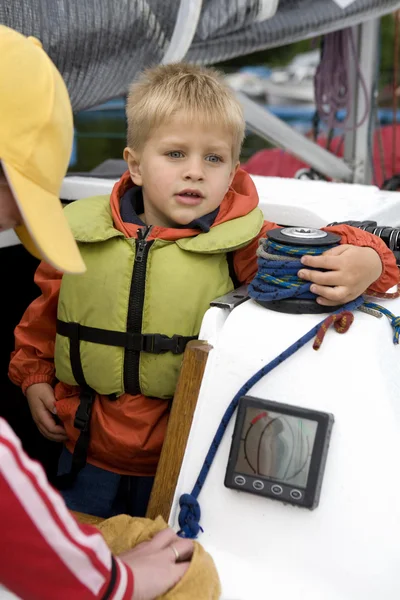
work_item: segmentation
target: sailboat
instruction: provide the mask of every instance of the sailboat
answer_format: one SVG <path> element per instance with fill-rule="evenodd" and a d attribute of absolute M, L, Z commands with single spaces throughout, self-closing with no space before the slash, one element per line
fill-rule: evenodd
<path fill-rule="evenodd" d="M 400 361 L 388 321 L 357 311 L 351 331 L 342 336 L 330 331 L 318 354 L 306 345 L 249 389 L 226 428 L 211 468 L 197 498 L 201 508 L 199 540 L 213 556 L 219 572 L 224 600 L 260 600 L 268 597 L 335 600 L 392 600 L 400 595 L 397 567 L 400 550 L 400 481 L 396 474 L 400 449 Z M 145 64 L 185 59 L 207 64 L 249 52 L 350 27 L 354 28 L 360 63 L 367 83 L 372 90 L 371 56 L 375 55 L 379 17 L 400 8 L 399 0 L 247 0 L 221 4 L 218 0 L 170 2 L 103 2 L 71 0 L 27 2 L 16 0 L 11 11 L 7 2 L 0 1 L 0 20 L 10 26 L 40 37 L 67 81 L 75 111 L 126 93 L 126 85 Z M 203 320 L 198 342 L 188 344 L 147 516 L 162 515 L 178 530 L 181 495 L 191 492 L 223 414 L 244 383 L 319 322 L 322 315 L 289 313 L 264 307 L 249 297 L 245 288 L 213 301 Z M 291 150 L 332 181 L 308 181 L 253 176 L 264 215 L 300 236 L 317 235 L 321 227 L 333 222 L 375 223 L 374 231 L 391 228 L 388 242 L 394 251 L 400 235 L 400 203 L 398 193 L 383 191 L 369 184 L 368 126 L 352 130 L 344 160 L 337 158 L 285 126 L 241 94 L 249 128 Z M 62 199 L 69 202 L 112 191 L 113 180 L 100 177 L 68 176 L 61 191 Z M 6 300 L 17 314 L 30 302 L 33 291 L 24 290 L 34 266 L 21 263 L 18 274 L 26 277 L 18 289 L 10 288 Z M 11 264 L 20 248 L 15 240 L 1 238 L 3 254 Z M 357 85 L 353 88 L 355 120 L 364 107 Z M 378 301 L 389 310 L 400 315 L 400 299 Z M 185 432 L 183 442 L 177 446 L 177 427 Z M 0 599 L 11 597 L 3 590 Z M 316 444 L 320 423 L 324 424 Z"/>

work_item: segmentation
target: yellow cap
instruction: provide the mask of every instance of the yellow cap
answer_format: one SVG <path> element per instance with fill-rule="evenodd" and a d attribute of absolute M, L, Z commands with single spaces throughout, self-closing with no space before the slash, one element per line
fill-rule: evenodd
<path fill-rule="evenodd" d="M 21 241 L 32 254 L 66 273 L 80 273 L 86 271 L 85 266 L 64 214 L 59 198 L 61 184 L 68 167 L 73 139 L 73 116 L 68 93 L 62 77 L 42 47 L 41 43 L 35 38 L 28 38 L 7 27 L 0 25 L 0 157 L 8 181 L 23 219 L 23 224 L 15 229 Z"/>

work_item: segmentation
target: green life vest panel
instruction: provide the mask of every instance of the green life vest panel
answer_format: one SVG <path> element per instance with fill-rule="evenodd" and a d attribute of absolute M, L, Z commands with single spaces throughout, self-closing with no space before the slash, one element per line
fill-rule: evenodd
<path fill-rule="evenodd" d="M 181 364 L 184 346 L 187 340 L 198 336 L 203 317 L 212 299 L 230 292 L 233 288 L 226 253 L 247 245 L 258 235 L 263 223 L 263 215 L 258 208 L 247 215 L 211 228 L 209 232 L 173 241 L 158 239 L 149 242 L 125 238 L 123 234 L 113 227 L 109 196 L 99 196 L 78 201 L 68 206 L 65 211 L 87 268 L 84 275 L 63 275 L 58 306 L 58 329 L 55 348 L 56 378 L 70 385 L 82 385 L 82 373 L 86 385 L 102 394 L 142 393 L 148 396 L 167 399 L 173 397 Z M 131 389 L 135 379 L 138 389 Z"/>

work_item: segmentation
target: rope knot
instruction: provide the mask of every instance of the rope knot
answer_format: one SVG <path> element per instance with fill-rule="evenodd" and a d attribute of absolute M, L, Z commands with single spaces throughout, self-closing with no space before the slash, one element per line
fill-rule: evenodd
<path fill-rule="evenodd" d="M 393 327 L 398 328 L 396 327 L 400 327 L 400 316 L 396 316 L 393 320 L 392 318 L 392 323 Z"/>
<path fill-rule="evenodd" d="M 395 344 L 399 344 L 400 324 L 400 316 L 395 316 L 397 317 L 392 318 L 391 323 L 394 331 L 393 336 L 393 343 Z"/>
<path fill-rule="evenodd" d="M 345 310 L 341 312 L 329 315 L 322 323 L 316 335 L 313 345 L 313 350 L 318 350 L 321 346 L 324 339 L 326 333 L 329 328 L 333 325 L 335 329 L 338 333 L 345 333 L 348 331 L 354 320 L 354 316 L 352 312 Z"/>
<path fill-rule="evenodd" d="M 179 500 L 180 510 L 178 520 L 180 528 L 178 536 L 193 539 L 197 538 L 200 531 L 203 532 L 203 530 L 199 524 L 201 513 L 200 506 L 196 498 L 190 494 L 182 494 Z"/>

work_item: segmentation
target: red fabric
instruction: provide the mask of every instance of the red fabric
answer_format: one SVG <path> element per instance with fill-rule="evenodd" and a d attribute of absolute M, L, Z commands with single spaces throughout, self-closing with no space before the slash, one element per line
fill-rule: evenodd
<path fill-rule="evenodd" d="M 165 435 L 169 410 L 169 402 L 139 395 L 134 397 L 125 394 L 111 403 L 106 396 L 98 396 L 93 408 L 91 424 L 91 437 L 88 456 L 89 463 L 118 473 L 132 475 L 154 475 Z M 35 281 L 43 292 L 42 296 L 34 301 L 25 313 L 15 331 L 16 349 L 12 356 L 9 371 L 10 379 L 25 391 L 32 383 L 45 382 L 52 384 L 54 380 L 54 343 L 56 331 L 56 314 L 61 274 L 42 262 L 36 273 Z M 394 256 L 379 238 L 363 231 L 346 226 L 337 226 L 328 229 L 342 236 L 342 243 L 371 247 L 377 251 L 382 260 L 383 272 L 372 289 L 382 293 L 397 283 L 398 271 Z M 258 205 L 258 197 L 255 185 L 248 174 L 239 169 L 222 204 L 215 225 L 247 214 Z M 55 387 L 58 415 L 63 422 L 69 439 L 67 446 L 71 452 L 80 432 L 73 427 L 74 416 L 79 404 L 78 389 L 59 383 Z M 252 280 L 257 270 L 256 250 L 259 238 L 265 237 L 265 232 L 277 225 L 266 221 L 259 235 L 247 246 L 234 253 L 234 267 L 239 282 L 247 283 Z M 114 187 L 110 200 L 115 227 L 129 237 L 136 237 L 138 226 L 122 222 L 119 211 L 119 199 L 131 183 L 127 172 Z M 197 235 L 198 230 L 154 227 L 150 236 L 171 240 Z"/>
<path fill-rule="evenodd" d="M 394 129 L 390 124 L 389 126 L 380 127 L 380 131 L 375 131 L 374 138 L 373 160 L 376 177 L 376 183 L 380 188 L 384 181 L 394 175 L 400 173 L 400 124 Z M 286 151 L 278 149 L 266 149 L 256 153 L 241 167 L 246 171 L 254 175 L 259 175 L 289 178 L 294 177 L 299 169 L 310 167 L 308 165 Z M 343 158 L 344 148 L 342 137 L 338 136 L 333 139 L 330 148 L 331 152 Z M 392 146 L 394 131 L 396 136 L 396 144 L 395 171 L 393 174 L 392 165 Z M 322 135 L 318 140 L 318 145 L 326 148 L 326 138 Z M 381 164 L 380 149 L 381 143 L 383 148 L 383 170 Z"/>
<path fill-rule="evenodd" d="M 103 597 L 111 581 L 111 554 L 102 536 L 95 528 L 78 524 L 69 512 L 59 494 L 51 488 L 40 465 L 30 460 L 24 452 L 19 441 L 6 422 L 0 418 L 0 512 L 2 516 L 1 530 L 0 583 L 20 597 L 32 600 L 91 600 Z M 116 558 L 116 579 L 109 597 L 127 600 L 133 596 L 133 575 L 131 570 Z"/>

